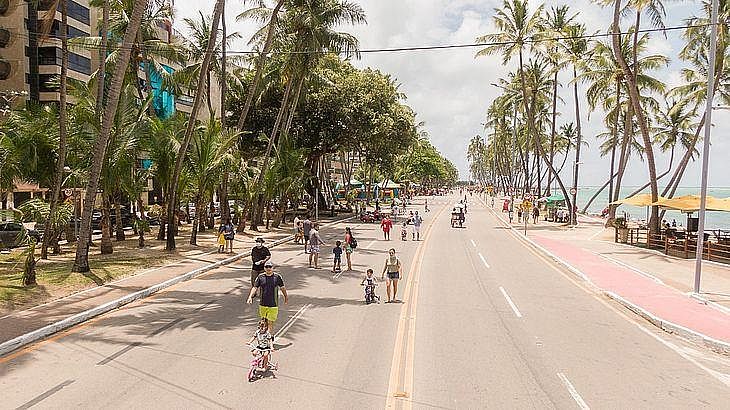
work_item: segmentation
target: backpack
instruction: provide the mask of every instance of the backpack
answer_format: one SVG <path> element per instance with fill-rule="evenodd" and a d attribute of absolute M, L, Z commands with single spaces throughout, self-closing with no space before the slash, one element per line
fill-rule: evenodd
<path fill-rule="evenodd" d="M 351 234 L 350 239 L 350 247 L 353 249 L 357 248 L 357 241 Z"/>

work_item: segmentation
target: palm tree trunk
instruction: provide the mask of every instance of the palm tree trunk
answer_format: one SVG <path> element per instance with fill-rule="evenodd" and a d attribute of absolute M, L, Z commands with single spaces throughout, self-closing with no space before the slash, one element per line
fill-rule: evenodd
<path fill-rule="evenodd" d="M 45 231 L 42 243 L 41 252 L 41 259 L 48 259 L 48 247 L 52 238 L 56 236 L 56 232 L 55 219 L 59 204 L 59 199 L 62 182 L 64 178 L 64 171 L 67 146 L 67 71 L 69 55 L 68 54 L 68 40 L 65 34 L 67 31 L 67 0 L 60 0 L 61 18 L 61 34 L 61 42 L 62 54 L 59 97 L 59 140 L 58 157 L 55 171 L 53 188 L 50 200 L 50 210 L 48 219 L 45 225 Z"/>
<path fill-rule="evenodd" d="M 660 180 L 671 172 L 675 155 L 675 148 L 677 148 L 673 145 L 671 149 L 670 160 L 670 162 L 666 171 L 658 176 L 657 179 Z M 650 183 L 651 182 L 648 182 L 642 186 L 628 195 L 628 197 L 631 197 L 639 193 L 648 187 L 649 187 Z"/>
<path fill-rule="evenodd" d="M 611 142 L 612 147 L 611 150 L 611 158 L 609 186 L 608 197 L 608 203 L 613 202 L 614 183 L 615 165 L 615 158 L 617 141 L 618 127 L 620 108 L 620 104 L 621 84 L 620 79 L 617 79 L 616 84 L 616 104 L 615 117 L 612 131 Z M 610 215 L 611 205 L 609 205 L 609 213 Z"/>
<path fill-rule="evenodd" d="M 627 166 L 629 154 L 629 141 L 632 137 L 633 125 L 633 109 L 631 105 L 628 105 L 624 120 L 625 123 L 624 128 L 624 133 L 622 139 L 616 183 L 612 201 L 617 201 L 620 197 L 620 192 L 622 183 L 622 179 Z M 609 221 L 615 218 L 615 210 L 618 205 L 612 205 L 609 209 Z"/>
<path fill-rule="evenodd" d="M 613 174 L 594 194 L 586 204 L 582 210 L 582 213 L 586 213 L 588 209 L 593 202 L 609 184 L 613 181 L 617 174 Z"/>
<path fill-rule="evenodd" d="M 554 146 L 556 132 L 557 98 L 558 70 L 556 69 L 554 73 L 553 80 L 552 108 L 551 132 L 550 143 L 550 150 L 549 155 L 550 164 L 553 165 L 554 157 L 554 152 L 555 144 Z M 546 196 L 549 196 L 551 192 L 552 175 L 548 174 L 547 184 L 546 189 Z"/>
<path fill-rule="evenodd" d="M 108 44 L 109 18 L 109 0 L 104 0 L 103 5 L 103 14 L 101 32 L 101 42 L 100 59 L 97 78 L 97 91 L 96 110 L 98 119 L 102 117 L 105 85 L 105 72 L 106 68 L 105 64 L 107 56 Z"/>
<path fill-rule="evenodd" d="M 263 73 L 264 67 L 266 65 L 267 57 L 272 47 L 273 43 L 274 34 L 276 27 L 279 12 L 286 0 L 278 0 L 278 1 L 274 8 L 269 22 L 266 41 L 257 61 L 254 77 L 247 91 L 247 98 L 237 124 L 238 129 L 242 130 L 253 101 L 257 89 Z"/>
<path fill-rule="evenodd" d="M 268 142 L 267 147 L 261 168 L 254 187 L 254 191 L 258 193 L 258 198 L 254 203 L 253 215 L 259 215 L 259 207 L 263 206 L 263 193 L 259 192 L 262 190 L 261 186 L 268 167 L 269 160 L 274 142 L 280 129 L 284 113 L 287 109 L 292 87 L 292 81 L 291 77 L 287 83 L 282 101 L 273 129 Z M 257 228 L 258 218 L 252 218 L 250 229 L 256 232 Z"/>
<path fill-rule="evenodd" d="M 640 97 L 634 74 L 631 69 L 627 64 L 621 50 L 621 46 L 619 36 L 620 29 L 619 22 L 621 10 L 621 0 L 615 0 L 612 33 L 612 43 L 615 56 L 625 75 L 628 86 L 630 100 L 636 114 L 643 141 L 645 156 L 649 175 L 652 199 L 656 201 L 658 197 L 658 187 L 656 171 L 656 164 L 651 140 L 644 110 L 641 105 Z M 651 215 L 649 223 L 650 234 L 658 231 L 658 207 L 653 206 L 651 210 Z"/>
<path fill-rule="evenodd" d="M 211 75 L 209 70 L 206 74 L 206 98 L 209 115 L 209 118 L 214 119 L 214 112 L 212 104 L 211 87 Z"/>
<path fill-rule="evenodd" d="M 133 10 L 122 43 L 119 55 L 110 86 L 109 94 L 106 104 L 103 117 L 101 131 L 93 146 L 93 155 L 85 197 L 81 223 L 80 238 L 76 251 L 75 259 L 72 271 L 77 272 L 89 272 L 88 254 L 91 235 L 91 215 L 98 188 L 99 180 L 113 121 L 116 113 L 125 72 L 127 70 L 131 52 L 132 44 L 138 32 L 143 13 L 147 5 L 148 0 L 135 0 Z"/>
<path fill-rule="evenodd" d="M 225 13 L 225 0 L 223 0 L 223 8 L 221 12 L 222 40 L 221 72 L 221 103 L 221 113 L 220 111 L 221 124 L 224 131 L 226 130 L 226 105 L 227 83 L 227 27 Z M 225 216 L 229 218 L 230 213 L 226 202 L 225 211 Z M 227 183 L 226 185 L 226 189 L 223 195 L 227 197 Z M 223 207 L 221 210 L 223 215 Z"/>
<path fill-rule="evenodd" d="M 196 123 L 201 101 L 205 88 L 205 77 L 209 67 L 211 59 L 213 55 L 218 32 L 218 28 L 223 7 L 223 0 L 217 0 L 214 8 L 211 29 L 205 55 L 201 65 L 194 102 L 187 125 L 186 131 L 176 159 L 175 169 L 172 178 L 168 195 L 168 210 L 167 221 L 169 233 L 167 236 L 166 250 L 171 251 L 176 249 L 175 237 L 172 233 L 172 229 L 175 225 L 176 205 L 178 201 L 177 185 L 181 174 L 183 165 Z"/>

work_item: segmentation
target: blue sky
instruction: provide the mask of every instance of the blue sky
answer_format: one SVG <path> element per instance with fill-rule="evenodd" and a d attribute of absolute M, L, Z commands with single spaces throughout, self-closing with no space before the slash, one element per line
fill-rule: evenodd
<path fill-rule="evenodd" d="M 516 60 L 504 68 L 499 57 L 474 58 L 475 49 L 454 49 L 425 52 L 381 54 L 366 54 L 354 64 L 360 67 L 373 67 L 392 74 L 401 84 L 401 89 L 408 97 L 407 103 L 417 112 L 419 121 L 424 121 L 434 145 L 458 166 L 463 177 L 467 177 L 466 147 L 470 138 L 477 134 L 485 135 L 481 127 L 486 109 L 499 90 L 488 84 L 516 69 Z M 390 47 L 472 43 L 478 35 L 495 32 L 492 21 L 493 9 L 502 3 L 492 0 L 359 0 L 368 17 L 368 25 L 346 29 L 359 37 L 363 49 Z M 581 185 L 598 185 L 604 182 L 608 174 L 608 158 L 602 158 L 598 151 L 600 143 L 594 136 L 604 131 L 601 112 L 592 112 L 588 120 L 586 102 L 581 102 L 584 137 L 590 146 L 582 152 Z M 730 130 L 730 111 L 714 111 L 713 144 L 710 160 L 710 184 L 717 186 L 730 186 L 730 173 L 726 172 L 723 159 L 730 154 L 730 144 L 727 135 Z M 672 86 L 680 83 L 679 71 L 685 64 L 677 57 L 682 45 L 679 31 L 665 38 L 659 34 L 652 35 L 650 52 L 664 54 L 672 60 L 670 67 L 655 74 Z M 606 31 L 613 11 L 584 0 L 576 0 L 571 2 L 545 1 L 546 6 L 568 3 L 579 14 L 578 20 L 586 24 L 589 32 Z M 692 14 L 699 13 L 699 2 L 666 2 L 667 26 L 679 25 Z M 195 2 L 177 2 L 176 7 L 178 19 L 196 14 L 200 10 L 210 14 L 214 0 L 200 0 Z M 242 9 L 241 2 L 228 2 L 229 25 L 247 40 L 254 29 L 251 23 L 231 21 Z M 646 164 L 632 157 L 625 179 L 628 185 L 644 184 L 647 176 Z M 689 167 L 682 186 L 699 186 L 699 161 Z M 564 113 L 557 123 L 573 121 L 572 97 L 564 93 L 566 104 L 558 108 Z M 657 166 L 660 172 L 668 165 L 668 156 L 658 154 Z M 566 72 L 561 78 L 564 84 L 562 92 L 567 93 L 568 76 Z M 247 49 L 246 42 L 242 41 L 232 48 L 239 50 Z M 533 9 L 541 2 L 531 1 Z M 630 24 L 623 22 L 624 29 Z M 648 19 L 642 26 L 648 26 Z"/>

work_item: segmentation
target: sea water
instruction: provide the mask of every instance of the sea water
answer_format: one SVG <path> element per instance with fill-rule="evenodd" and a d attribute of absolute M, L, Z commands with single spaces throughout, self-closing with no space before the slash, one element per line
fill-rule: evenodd
<path fill-rule="evenodd" d="M 721 229 L 730 230 L 730 212 L 724 212 L 708 211 L 706 214 L 706 220 L 705 225 L 706 229 Z M 630 220 L 647 220 L 647 208 L 627 205 L 620 205 L 617 210 L 616 216 L 626 215 Z M 587 211 L 590 214 L 600 214 L 603 209 L 606 208 L 608 201 L 608 188 L 605 188 L 593 202 Z M 585 205 L 600 187 L 583 187 L 578 190 L 577 198 L 578 208 L 581 211 Z M 675 219 L 678 226 L 686 226 L 686 222 L 688 215 L 677 211 L 668 211 L 664 214 L 664 219 L 671 223 Z M 707 191 L 707 195 L 717 198 L 726 198 L 730 197 L 730 187 L 709 187 Z M 685 195 L 700 195 L 700 187 L 678 187 L 673 197 Z M 622 193 L 620 197 L 623 199 L 640 187 L 638 186 L 624 186 L 621 191 Z M 698 211 L 688 216 L 698 217 Z M 644 193 L 650 193 L 649 188 L 641 192 Z M 659 194 L 663 189 L 663 187 L 659 187 Z"/>

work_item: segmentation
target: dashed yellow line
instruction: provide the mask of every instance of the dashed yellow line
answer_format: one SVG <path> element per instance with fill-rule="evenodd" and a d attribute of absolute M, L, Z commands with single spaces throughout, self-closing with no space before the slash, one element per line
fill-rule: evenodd
<path fill-rule="evenodd" d="M 394 409 L 399 408 L 407 410 L 412 408 L 414 372 L 416 310 L 422 261 L 425 248 L 430 238 L 434 223 L 447 207 L 442 207 L 432 220 L 425 233 L 424 238 L 417 249 L 408 272 L 409 277 L 404 294 L 404 304 L 401 309 L 396 336 L 396 341 L 391 366 L 386 403 L 386 409 Z"/>

